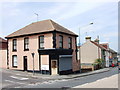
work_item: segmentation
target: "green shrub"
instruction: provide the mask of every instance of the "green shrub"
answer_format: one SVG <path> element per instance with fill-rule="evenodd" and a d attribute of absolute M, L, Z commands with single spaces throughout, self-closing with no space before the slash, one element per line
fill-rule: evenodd
<path fill-rule="evenodd" d="M 103 59 L 98 58 L 98 59 L 95 60 L 95 64 L 100 66 L 100 68 L 103 68 L 103 63 L 104 63 Z"/>

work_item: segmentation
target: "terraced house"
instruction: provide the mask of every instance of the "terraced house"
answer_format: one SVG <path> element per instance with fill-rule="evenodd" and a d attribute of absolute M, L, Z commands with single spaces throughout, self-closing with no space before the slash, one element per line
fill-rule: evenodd
<path fill-rule="evenodd" d="M 98 37 L 97 39 L 93 41 L 92 42 L 91 37 L 88 36 L 84 39 L 86 39 L 86 42 L 82 45 L 79 47 L 77 48 L 80 50 L 81 68 L 84 69 L 92 69 L 93 70 L 97 69 L 93 64 L 95 63 L 96 59 L 102 59 L 104 61 L 103 64 L 104 67 L 109 67 L 109 57 L 107 52 L 109 51 L 105 48 L 105 47 L 100 44 L 99 45 L 99 41 Z M 78 54 L 79 56 L 79 51 Z"/>
<path fill-rule="evenodd" d="M 32 71 L 34 66 L 35 71 L 52 75 L 55 74 L 68 74 L 74 72 L 78 72 L 80 69 L 80 62 L 81 61 L 77 60 L 77 43 L 76 41 L 77 35 L 69 30 L 65 28 L 51 20 L 43 20 L 45 21 L 41 21 L 33 23 L 15 32 L 14 32 L 6 37 L 8 41 L 8 56 L 7 60 L 9 69 L 21 70 L 28 71 Z M 34 63 L 33 60 L 32 53 L 34 53 Z"/>
<path fill-rule="evenodd" d="M 7 68 L 7 40 L 4 39 L 0 37 L 0 68 Z"/>

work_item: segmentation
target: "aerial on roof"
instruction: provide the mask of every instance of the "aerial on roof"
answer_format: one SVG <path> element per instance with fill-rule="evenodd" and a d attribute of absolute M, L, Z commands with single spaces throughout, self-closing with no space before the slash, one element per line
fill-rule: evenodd
<path fill-rule="evenodd" d="M 14 32 L 6 37 L 7 38 L 18 36 L 26 35 L 40 33 L 46 32 L 55 31 L 66 33 L 68 34 L 78 36 L 76 34 L 69 30 L 65 28 L 60 25 L 49 19 L 50 20 L 45 20 L 36 22 L 24 27 L 24 28 L 21 29 L 15 32 Z"/>

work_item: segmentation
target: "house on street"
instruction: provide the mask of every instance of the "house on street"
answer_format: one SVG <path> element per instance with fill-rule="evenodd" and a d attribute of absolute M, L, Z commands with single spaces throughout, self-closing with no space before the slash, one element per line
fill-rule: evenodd
<path fill-rule="evenodd" d="M 117 52 L 110 48 L 109 49 L 109 55 L 110 53 L 109 58 L 109 64 L 111 67 L 113 63 L 116 67 L 118 63 Z"/>
<path fill-rule="evenodd" d="M 112 49 L 109 47 L 109 43 L 101 43 L 103 44 L 99 44 L 101 45 L 107 49 L 106 54 L 106 62 L 107 60 L 106 64 L 107 66 L 105 67 L 108 67 L 112 65 L 113 63 L 116 67 L 117 66 L 118 60 L 117 56 L 117 52 Z"/>
<path fill-rule="evenodd" d="M 17 31 L 7 36 L 6 37 L 8 41 L 8 58 L 7 60 L 9 69 L 21 70 L 26 71 L 32 71 L 33 69 L 37 72 L 53 75 L 60 74 L 67 74 L 75 72 L 79 72 L 80 68 L 80 62 L 81 61 L 77 60 L 77 44 L 76 40 L 77 36 L 76 34 L 60 25 L 55 22 L 51 20 L 42 20 L 44 21 L 40 21 L 36 22 L 24 27 Z M 34 56 L 31 55 L 35 54 L 34 55 Z"/>
<path fill-rule="evenodd" d="M 103 67 L 109 66 L 109 63 L 106 65 L 107 64 L 105 63 L 110 61 L 106 61 L 106 53 L 107 49 L 101 45 L 99 43 L 99 39 L 97 39 L 93 41 L 92 42 L 91 37 L 87 36 L 89 37 L 86 37 L 86 42 L 82 45 L 79 47 L 77 48 L 81 51 L 78 51 L 78 55 L 80 55 L 81 64 L 81 68 L 84 69 L 92 69 L 93 70 L 97 68 L 94 66 L 94 62 L 95 64 L 96 59 L 102 59 L 103 61 Z"/>
<path fill-rule="evenodd" d="M 109 56 L 110 56 L 109 49 L 109 43 L 103 43 L 99 45 L 103 46 L 106 50 L 105 53 L 106 58 L 105 56 L 105 66 L 108 67 L 109 67 L 109 59 L 110 61 Z"/>
<path fill-rule="evenodd" d="M 0 37 L 0 68 L 7 68 L 7 40 L 4 39 Z"/>

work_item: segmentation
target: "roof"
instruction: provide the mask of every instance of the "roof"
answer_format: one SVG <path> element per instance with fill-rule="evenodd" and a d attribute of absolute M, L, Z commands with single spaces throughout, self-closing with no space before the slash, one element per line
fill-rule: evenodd
<path fill-rule="evenodd" d="M 109 47 L 109 52 L 113 53 L 117 53 L 117 52 L 110 48 Z"/>
<path fill-rule="evenodd" d="M 107 49 L 109 49 L 108 43 L 101 43 L 103 44 L 99 44 L 101 45 Z"/>
<path fill-rule="evenodd" d="M 0 37 L 0 50 L 6 50 L 7 48 L 7 40 L 4 39 Z"/>
<path fill-rule="evenodd" d="M 97 42 L 91 41 L 89 41 L 98 47 L 107 51 L 107 49 L 100 44 L 95 43 Z M 77 46 L 77 48 L 80 48 L 82 46 Z"/>
<path fill-rule="evenodd" d="M 6 42 L 8 41 L 0 37 L 0 42 Z"/>
<path fill-rule="evenodd" d="M 106 48 L 101 45 L 96 43 L 97 42 L 91 41 L 92 43 L 102 49 L 107 50 Z"/>
<path fill-rule="evenodd" d="M 76 34 L 69 30 L 60 25 L 49 19 L 47 20 L 39 21 L 26 26 L 19 30 L 14 32 L 11 34 L 5 37 L 8 38 L 18 36 L 26 35 L 40 33 L 54 31 L 62 32 L 68 34 L 78 36 Z"/>

